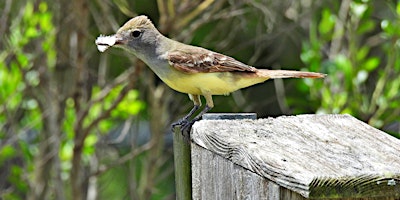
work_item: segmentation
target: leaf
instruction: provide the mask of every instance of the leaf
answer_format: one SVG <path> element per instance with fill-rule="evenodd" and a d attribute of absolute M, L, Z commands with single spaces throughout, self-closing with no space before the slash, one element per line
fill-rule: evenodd
<path fill-rule="evenodd" d="M 368 5 L 367 4 L 352 2 L 350 5 L 351 10 L 354 15 L 355 16 L 359 18 L 362 18 L 366 11 L 367 11 L 368 7 Z"/>
<path fill-rule="evenodd" d="M 22 68 L 24 68 L 28 65 L 29 61 L 27 56 L 25 55 L 27 54 L 22 53 L 18 53 L 16 56 L 18 62 Z"/>
<path fill-rule="evenodd" d="M 2 166 L 5 161 L 11 158 L 15 155 L 15 150 L 11 145 L 7 144 L 3 146 L 0 150 L 0 166 Z"/>
<path fill-rule="evenodd" d="M 11 174 L 9 178 L 9 181 L 14 184 L 13 185 L 17 187 L 19 191 L 24 191 L 25 193 L 28 189 L 28 186 L 26 181 L 23 181 L 22 176 L 24 176 L 24 171 L 21 167 L 17 165 L 13 165 L 11 168 Z"/>
<path fill-rule="evenodd" d="M 390 36 L 397 35 L 400 29 L 397 25 L 398 24 L 391 22 L 393 21 L 386 20 L 382 20 L 381 25 L 382 30 L 388 35 Z"/>
<path fill-rule="evenodd" d="M 400 15 L 400 2 L 398 2 L 396 6 L 396 12 L 399 17 Z"/>
<path fill-rule="evenodd" d="M 370 57 L 372 58 L 368 58 L 365 62 L 363 68 L 369 72 L 375 69 L 379 66 L 380 62 L 380 59 L 377 57 Z"/>
<path fill-rule="evenodd" d="M 359 25 L 358 30 L 357 28 L 357 33 L 359 34 L 363 34 L 367 32 L 372 31 L 375 27 L 375 22 L 372 20 L 367 20 L 365 21 Z"/>
<path fill-rule="evenodd" d="M 357 62 L 358 61 L 360 61 L 365 59 L 369 52 L 370 48 L 367 46 L 362 46 L 356 53 Z"/>
<path fill-rule="evenodd" d="M 28 38 L 34 38 L 39 36 L 39 31 L 34 27 L 28 27 L 25 33 L 25 36 Z"/>
<path fill-rule="evenodd" d="M 335 64 L 337 65 L 338 69 L 342 71 L 345 75 L 347 77 L 352 77 L 352 72 L 353 68 L 351 63 L 349 59 L 344 55 L 340 54 L 342 55 L 338 55 L 335 59 Z"/>
<path fill-rule="evenodd" d="M 398 79 L 393 80 L 389 86 L 388 88 L 387 86 L 388 89 L 386 93 L 386 96 L 390 98 L 395 98 L 395 97 L 400 95 L 399 93 L 400 87 L 400 78 L 396 78 Z M 398 103 L 398 101 L 396 101 L 394 102 Z"/>
<path fill-rule="evenodd" d="M 73 151 L 74 145 L 72 141 L 71 142 L 67 142 L 65 143 L 61 146 L 60 155 L 60 159 L 63 161 L 67 161 L 72 159 L 73 155 Z"/>
<path fill-rule="evenodd" d="M 130 90 L 125 97 L 118 105 L 115 110 L 112 111 L 112 115 L 113 117 L 117 117 L 126 118 L 132 115 L 137 115 L 145 106 L 145 104 L 141 101 L 138 99 L 139 93 L 137 90 Z"/>
<path fill-rule="evenodd" d="M 324 9 L 322 12 L 322 16 L 321 21 L 319 24 L 318 29 L 321 34 L 328 34 L 328 33 L 332 32 L 333 29 L 336 21 L 336 19 L 335 15 L 332 14 L 329 9 Z"/>
<path fill-rule="evenodd" d="M 85 138 L 83 152 L 86 154 L 90 155 L 94 153 L 95 151 L 95 145 L 98 139 L 96 135 L 95 134 L 91 134 L 89 135 Z"/>
<path fill-rule="evenodd" d="M 46 2 L 41 2 L 39 5 L 39 10 L 42 14 L 43 13 L 47 12 L 48 7 Z"/>

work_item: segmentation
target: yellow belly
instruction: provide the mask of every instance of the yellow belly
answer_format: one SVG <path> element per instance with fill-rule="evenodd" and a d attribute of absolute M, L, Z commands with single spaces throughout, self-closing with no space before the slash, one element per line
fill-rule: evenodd
<path fill-rule="evenodd" d="M 234 91 L 265 81 L 269 78 L 261 77 L 247 76 L 242 74 L 239 72 L 226 72 L 204 73 L 198 73 L 188 74 L 175 71 L 175 72 L 170 74 L 167 78 L 161 78 L 167 85 L 173 89 L 183 93 L 193 94 L 198 95 L 206 94 L 217 95 L 226 95 Z"/>

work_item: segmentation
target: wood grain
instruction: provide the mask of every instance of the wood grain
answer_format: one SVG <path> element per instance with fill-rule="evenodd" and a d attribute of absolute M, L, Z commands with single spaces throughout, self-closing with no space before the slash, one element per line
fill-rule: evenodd
<path fill-rule="evenodd" d="M 301 115 L 254 120 L 203 120 L 194 124 L 191 137 L 194 142 L 192 146 L 192 171 L 201 166 L 195 164 L 205 163 L 195 159 L 200 157 L 203 161 L 210 160 L 217 155 L 257 174 L 267 181 L 299 194 L 307 198 L 360 198 L 379 197 L 400 198 L 400 140 L 393 137 L 358 120 L 348 115 Z M 225 176 L 226 166 L 215 164 L 218 169 L 201 169 L 195 177 L 194 171 L 192 176 L 193 184 L 193 194 L 202 194 L 195 186 L 196 177 L 210 177 L 203 174 L 211 173 L 211 177 Z M 208 156 L 200 154 L 201 150 L 193 151 L 197 145 L 210 151 Z M 228 193 L 237 191 L 227 187 Z M 218 185 L 210 185 L 207 191 Z M 197 185 L 202 183 L 198 179 Z"/>

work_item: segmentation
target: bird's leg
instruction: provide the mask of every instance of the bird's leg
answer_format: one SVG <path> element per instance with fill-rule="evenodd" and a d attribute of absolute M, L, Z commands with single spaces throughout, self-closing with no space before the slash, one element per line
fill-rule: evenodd
<path fill-rule="evenodd" d="M 174 127 L 178 125 L 184 125 L 188 123 L 189 122 L 189 118 L 200 108 L 201 104 L 200 96 L 199 95 L 195 95 L 189 94 L 189 98 L 194 102 L 194 106 L 193 107 L 188 114 L 178 121 L 173 123 L 172 126 L 173 127 Z"/>
<path fill-rule="evenodd" d="M 191 123 L 193 123 L 201 119 L 202 116 L 210 110 L 213 108 L 211 106 L 210 108 L 207 104 L 202 111 L 194 118 L 191 120 Z"/>
<path fill-rule="evenodd" d="M 182 125 L 187 123 L 189 122 L 189 118 L 201 107 L 198 105 L 194 105 L 194 106 L 186 116 L 185 116 L 181 119 L 176 122 L 172 123 L 172 125 L 173 127 L 178 125 Z"/>
<path fill-rule="evenodd" d="M 212 99 L 212 95 L 206 94 L 202 95 L 205 97 L 206 101 L 206 105 L 202 111 L 195 117 L 190 121 L 185 124 L 182 125 L 182 130 L 189 129 L 190 129 L 193 124 L 197 121 L 201 119 L 202 116 L 214 107 L 213 101 Z"/>

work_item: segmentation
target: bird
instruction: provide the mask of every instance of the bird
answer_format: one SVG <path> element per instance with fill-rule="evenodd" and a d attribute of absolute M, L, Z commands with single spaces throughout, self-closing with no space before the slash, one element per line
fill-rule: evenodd
<path fill-rule="evenodd" d="M 110 36 L 100 35 L 95 42 L 99 51 L 103 52 L 112 47 L 116 47 L 124 49 L 132 53 L 141 60 L 167 85 L 171 88 L 179 92 L 188 94 L 191 101 L 193 101 L 193 107 L 188 114 L 178 121 L 172 124 L 173 127 L 180 125 L 184 128 L 189 128 L 207 112 L 214 107 L 212 95 L 226 95 L 237 90 L 261 83 L 269 79 L 280 78 L 324 78 L 326 74 L 315 72 L 310 72 L 286 70 L 278 70 L 258 69 L 254 67 L 243 63 L 231 57 L 201 47 L 185 44 L 171 39 L 160 33 L 149 18 L 144 15 L 140 15 L 129 20 L 123 26 L 119 28 L 115 34 Z M 206 104 L 202 110 L 197 115 L 193 115 L 202 107 L 200 96 L 204 96 Z"/>

